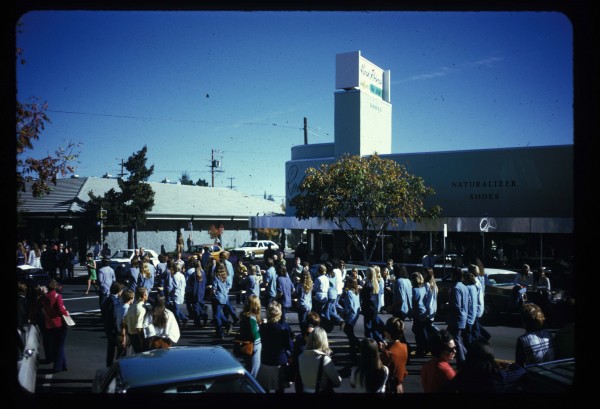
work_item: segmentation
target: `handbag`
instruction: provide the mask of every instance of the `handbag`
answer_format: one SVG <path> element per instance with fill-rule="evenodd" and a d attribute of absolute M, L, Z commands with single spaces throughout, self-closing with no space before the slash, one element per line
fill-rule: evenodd
<path fill-rule="evenodd" d="M 254 341 L 249 341 L 238 339 L 234 339 L 233 342 L 234 342 L 233 351 L 235 356 L 242 357 L 247 357 L 252 356 L 254 351 L 253 347 L 254 345 Z"/>
<path fill-rule="evenodd" d="M 75 325 L 75 322 L 70 315 L 62 315 L 63 321 L 68 327 L 71 327 Z"/>

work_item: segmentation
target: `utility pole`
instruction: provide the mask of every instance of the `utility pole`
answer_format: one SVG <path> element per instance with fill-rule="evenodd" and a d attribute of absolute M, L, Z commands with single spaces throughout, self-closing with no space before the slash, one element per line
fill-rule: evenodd
<path fill-rule="evenodd" d="M 124 161 L 122 158 L 121 163 L 121 171 L 118 175 L 120 179 L 121 178 L 127 174 L 125 173 L 124 172 Z"/>
<path fill-rule="evenodd" d="M 233 177 L 228 177 L 227 179 L 231 180 L 230 181 L 230 190 L 234 190 L 232 189 L 236 186 L 234 186 L 232 184 L 233 179 L 236 179 Z"/>
<path fill-rule="evenodd" d="M 306 145 L 308 144 L 307 133 L 307 119 L 308 118 L 304 117 L 304 144 Z"/>
<path fill-rule="evenodd" d="M 221 170 L 215 170 L 216 168 L 220 168 L 221 163 L 218 159 L 217 161 L 214 156 L 215 152 L 220 152 L 213 149 L 211 151 L 211 162 L 210 166 L 211 170 L 211 179 L 212 177 L 211 187 L 214 187 L 214 173 L 217 172 L 224 172 Z"/>

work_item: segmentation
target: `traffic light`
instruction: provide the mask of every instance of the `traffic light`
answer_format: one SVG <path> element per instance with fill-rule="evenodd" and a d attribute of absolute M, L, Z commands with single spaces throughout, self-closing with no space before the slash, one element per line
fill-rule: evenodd
<path fill-rule="evenodd" d="M 107 218 L 107 210 L 101 209 L 103 210 L 99 210 L 97 216 L 98 218 L 103 220 Z"/>

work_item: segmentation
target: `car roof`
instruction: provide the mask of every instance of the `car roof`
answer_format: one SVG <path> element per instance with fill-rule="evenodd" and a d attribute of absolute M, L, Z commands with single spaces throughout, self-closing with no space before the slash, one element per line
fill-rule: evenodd
<path fill-rule="evenodd" d="M 484 268 L 484 274 L 486 275 L 497 274 L 504 275 L 504 274 L 508 275 L 512 275 L 517 274 L 517 272 L 510 270 L 494 268 Z M 462 271 L 467 271 L 468 267 L 464 267 L 463 266 Z"/>
<path fill-rule="evenodd" d="M 120 358 L 116 363 L 120 368 L 121 377 L 126 387 L 139 387 L 191 379 L 206 378 L 229 374 L 243 374 L 245 371 L 242 365 L 226 350 L 220 346 L 181 346 L 147 351 L 131 356 Z"/>

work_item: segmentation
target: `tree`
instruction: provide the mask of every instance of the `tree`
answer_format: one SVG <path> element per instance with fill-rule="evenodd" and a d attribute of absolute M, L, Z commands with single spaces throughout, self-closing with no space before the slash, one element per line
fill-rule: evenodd
<path fill-rule="evenodd" d="M 194 185 L 194 184 L 189 175 L 187 172 L 188 171 L 183 171 L 181 176 L 179 180 L 182 186 L 183 185 Z"/>
<path fill-rule="evenodd" d="M 33 141 L 38 141 L 46 124 L 52 123 L 46 113 L 48 106 L 47 102 L 42 102 L 37 98 L 32 98 L 30 103 L 22 103 L 16 100 L 16 171 L 17 193 L 25 192 L 27 183 L 32 181 L 31 188 L 33 197 L 41 197 L 51 191 L 50 183 L 56 185 L 57 176 L 64 176 L 76 172 L 73 164 L 77 159 L 79 155 L 78 149 L 81 144 L 71 142 L 65 147 L 61 147 L 56 150 L 54 156 L 50 155 L 39 159 L 31 158 L 24 158 L 25 151 L 33 148 Z M 21 57 L 20 61 L 21 65 L 26 63 L 22 57 L 23 51 L 19 47 L 16 54 Z M 18 23 L 19 31 L 22 24 Z"/>
<path fill-rule="evenodd" d="M 211 225 L 208 231 L 209 236 L 215 241 L 219 240 L 219 244 L 221 244 L 221 235 L 222 235 L 224 231 L 224 227 L 221 223 L 218 228 L 214 225 Z"/>
<path fill-rule="evenodd" d="M 210 186 L 209 185 L 207 181 L 205 179 L 199 178 L 197 182 L 196 183 L 197 186 L 206 187 Z"/>
<path fill-rule="evenodd" d="M 330 165 L 324 164 L 318 169 L 307 168 L 305 177 L 299 186 L 300 193 L 291 200 L 290 205 L 295 206 L 297 219 L 307 219 L 311 217 L 320 217 L 331 221 L 344 232 L 356 247 L 362 252 L 365 265 L 369 263 L 375 249 L 377 239 L 388 226 L 397 226 L 400 219 L 405 223 L 409 220 L 420 221 L 424 217 L 436 218 L 442 210 L 436 205 L 427 210 L 424 206 L 424 200 L 435 193 L 433 189 L 425 185 L 423 179 L 409 173 L 405 167 L 392 160 L 382 159 L 376 153 L 368 157 L 346 155 Z"/>
<path fill-rule="evenodd" d="M 145 145 L 141 150 L 129 157 L 124 165 L 129 173 L 128 180 L 118 179 L 119 191 L 111 189 L 101 197 L 89 192 L 90 200 L 87 205 L 87 211 L 94 216 L 100 208 L 107 210 L 107 224 L 127 226 L 129 230 L 129 246 L 137 249 L 137 229 L 139 225 L 144 225 L 146 221 L 146 212 L 152 210 L 154 203 L 154 192 L 147 182 L 154 170 L 154 166 L 146 168 L 146 159 L 147 148 Z"/>
<path fill-rule="evenodd" d="M 280 230 L 276 228 L 258 228 L 258 233 L 264 237 L 268 240 L 272 240 L 274 238 L 279 236 L 280 232 Z"/>

